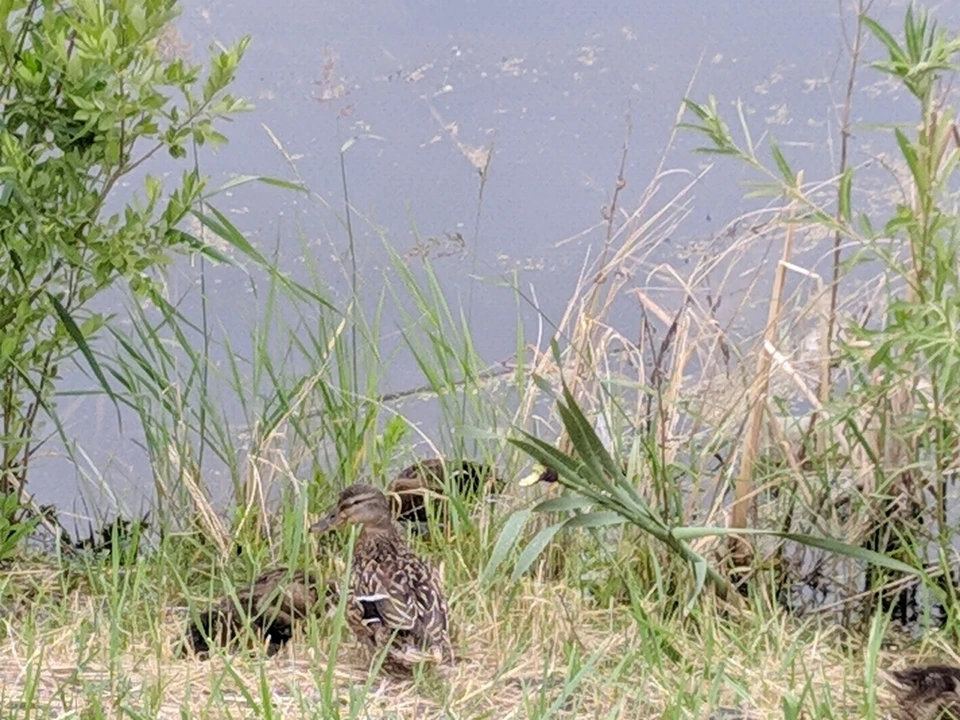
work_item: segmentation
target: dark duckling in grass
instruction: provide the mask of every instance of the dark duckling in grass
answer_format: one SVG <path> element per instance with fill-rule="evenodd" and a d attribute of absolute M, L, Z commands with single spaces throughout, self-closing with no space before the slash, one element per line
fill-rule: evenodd
<path fill-rule="evenodd" d="M 447 488 L 454 489 L 458 496 L 467 499 L 475 499 L 485 490 L 489 493 L 498 492 L 504 484 L 492 467 L 483 463 L 467 460 L 445 462 L 439 458 L 430 458 L 414 463 L 402 471 L 387 487 L 387 493 L 392 497 L 392 512 L 398 521 L 423 527 L 427 522 L 427 499 L 428 495 L 438 508 L 440 523 L 445 524 L 449 516 Z"/>
<path fill-rule="evenodd" d="M 541 464 L 542 463 L 536 462 L 530 474 L 521 479 L 519 483 L 521 487 L 526 487 L 534 485 L 541 482 L 550 485 L 556 484 L 559 479 L 557 471 L 554 467 Z"/>
<path fill-rule="evenodd" d="M 307 571 L 292 571 L 280 566 L 263 573 L 248 587 L 237 591 L 236 600 L 228 595 L 218 599 L 194 621 L 188 625 L 180 650 L 181 657 L 192 653 L 202 659 L 208 658 L 212 644 L 232 648 L 244 638 L 247 622 L 254 636 L 261 644 L 266 643 L 267 655 L 273 655 L 291 639 L 296 626 L 311 614 L 319 614 L 333 606 L 337 599 L 337 588 L 333 582 L 322 583 L 315 573 Z"/>
<path fill-rule="evenodd" d="M 896 720 L 960 720 L 960 668 L 946 665 L 929 665 L 912 667 L 884 673 L 885 678 L 892 689 L 897 703 L 895 714 Z"/>
<path fill-rule="evenodd" d="M 449 629 L 449 609 L 442 592 L 439 575 L 410 549 L 393 522 L 390 503 L 382 492 L 369 484 L 357 483 L 345 489 L 327 515 L 311 528 L 314 532 L 326 532 L 345 525 L 357 524 L 362 528 L 355 544 L 345 612 L 347 624 L 363 645 L 374 663 L 383 655 L 382 669 L 389 675 L 409 676 L 412 668 L 422 662 L 441 664 L 454 661 Z"/>
<path fill-rule="evenodd" d="M 520 487 L 527 487 L 542 483 L 549 487 L 555 487 L 559 482 L 558 470 L 554 467 L 537 462 L 535 462 L 530 474 L 522 478 L 519 482 Z M 629 468 L 628 461 L 621 461 L 621 466 L 625 475 L 629 475 Z"/>

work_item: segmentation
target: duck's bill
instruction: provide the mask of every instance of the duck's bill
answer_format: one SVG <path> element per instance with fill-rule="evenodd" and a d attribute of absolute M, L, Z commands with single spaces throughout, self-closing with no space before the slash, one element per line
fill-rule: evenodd
<path fill-rule="evenodd" d="M 527 487 L 532 486 L 540 482 L 546 472 L 546 468 L 537 462 L 534 466 L 530 474 L 520 479 L 519 484 L 520 487 Z"/>
<path fill-rule="evenodd" d="M 323 518 L 309 527 L 311 532 L 321 533 L 326 532 L 334 528 L 336 524 L 336 514 L 331 514 L 323 517 Z"/>
<path fill-rule="evenodd" d="M 522 478 L 519 482 L 519 487 L 529 487 L 536 484 L 539 480 L 539 473 L 534 472 Z"/>

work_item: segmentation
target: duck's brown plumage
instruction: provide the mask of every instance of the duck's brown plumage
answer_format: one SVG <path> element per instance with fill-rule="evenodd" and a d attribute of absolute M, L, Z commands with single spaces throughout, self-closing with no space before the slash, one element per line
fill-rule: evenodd
<path fill-rule="evenodd" d="M 202 659 L 208 656 L 211 644 L 230 646 L 243 637 L 246 620 L 257 637 L 267 644 L 267 653 L 272 656 L 291 638 L 296 625 L 310 614 L 330 606 L 336 596 L 336 586 L 330 582 L 322 585 L 319 576 L 309 571 L 291 571 L 283 566 L 262 573 L 249 587 L 237 591 L 235 600 L 229 596 L 220 597 L 194 621 L 189 623 L 180 652 L 191 651 Z"/>
<path fill-rule="evenodd" d="M 889 681 L 897 702 L 895 716 L 900 720 L 960 720 L 960 668 L 946 665 L 929 665 L 912 667 L 889 672 Z"/>
<path fill-rule="evenodd" d="M 360 524 L 362 529 L 355 545 L 347 602 L 346 619 L 349 626 L 374 659 L 385 650 L 382 668 L 390 674 L 407 675 L 413 665 L 424 661 L 442 663 L 454 660 L 449 632 L 449 609 L 442 592 L 438 574 L 410 549 L 392 522 L 390 505 L 382 492 L 370 485 L 358 483 L 343 491 L 335 508 L 313 528 L 320 532 L 345 524 Z"/>
<path fill-rule="evenodd" d="M 427 523 L 427 516 L 425 499 L 428 494 L 445 501 L 446 487 L 453 487 L 462 497 L 477 497 L 486 486 L 491 491 L 498 491 L 504 485 L 492 467 L 483 463 L 467 460 L 445 462 L 440 458 L 428 458 L 406 467 L 388 486 L 387 490 L 393 498 L 393 514 L 400 522 Z M 441 522 L 446 519 L 446 505 L 441 506 Z"/>

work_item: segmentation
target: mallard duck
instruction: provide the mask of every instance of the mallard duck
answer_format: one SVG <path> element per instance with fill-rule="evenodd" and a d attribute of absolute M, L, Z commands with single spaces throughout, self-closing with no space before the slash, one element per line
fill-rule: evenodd
<path fill-rule="evenodd" d="M 237 592 L 235 601 L 231 596 L 221 597 L 194 622 L 189 624 L 181 647 L 181 656 L 191 651 L 200 658 L 208 657 L 211 643 L 228 646 L 243 636 L 246 617 L 254 634 L 267 643 L 267 655 L 273 655 L 292 637 L 294 626 L 310 614 L 319 610 L 318 603 L 322 598 L 327 609 L 336 603 L 337 589 L 335 583 L 327 582 L 322 588 L 317 574 L 307 571 L 290 572 L 289 568 L 279 567 L 262 573 L 249 587 Z"/>
<path fill-rule="evenodd" d="M 960 668 L 946 665 L 929 665 L 912 667 L 884 673 L 888 682 L 892 688 L 898 704 L 895 716 L 900 720 L 960 720 Z"/>
<path fill-rule="evenodd" d="M 390 503 L 382 492 L 369 484 L 357 483 L 345 489 L 327 515 L 310 528 L 317 532 L 325 532 L 347 524 L 361 525 L 361 532 L 355 544 L 346 608 L 346 619 L 349 626 L 374 659 L 385 650 L 382 668 L 389 674 L 407 675 L 415 664 L 422 662 L 446 663 L 453 660 L 448 624 L 449 610 L 442 593 L 438 574 L 409 548 L 392 520 Z"/>
<path fill-rule="evenodd" d="M 463 497 L 477 497 L 486 485 L 490 491 L 499 490 L 504 484 L 489 465 L 468 460 L 445 462 L 439 458 L 430 458 L 414 463 L 402 471 L 388 486 L 387 490 L 393 501 L 393 516 L 400 522 L 422 524 L 427 523 L 426 498 L 428 494 L 437 500 L 446 500 L 446 489 L 452 486 Z M 447 507 L 444 501 L 440 507 L 440 521 L 445 524 L 447 516 Z"/>

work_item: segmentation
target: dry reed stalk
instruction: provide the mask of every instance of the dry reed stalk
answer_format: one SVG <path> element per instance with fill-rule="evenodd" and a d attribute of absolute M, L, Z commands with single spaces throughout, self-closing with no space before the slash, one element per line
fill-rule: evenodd
<path fill-rule="evenodd" d="M 867 501 L 867 512 L 859 525 L 851 528 L 849 542 L 861 542 L 877 528 L 877 517 L 883 517 L 885 523 L 891 519 L 888 513 L 881 511 L 883 497 L 895 496 L 908 497 L 915 493 L 914 476 L 910 469 L 916 456 L 916 439 L 904 437 L 899 428 L 905 419 L 913 417 L 913 394 L 905 378 L 894 387 L 877 404 L 858 409 L 855 418 L 865 444 L 869 446 L 870 453 L 858 442 L 851 448 L 848 456 L 856 478 L 856 486 Z M 897 478 L 878 496 L 877 478 L 895 474 Z M 882 370 L 877 369 L 871 376 L 872 384 L 879 385 L 883 382 Z M 897 509 L 905 512 L 909 509 L 907 503 L 898 503 Z"/>
<path fill-rule="evenodd" d="M 849 146 L 853 99 L 856 83 L 856 79 L 865 40 L 864 19 L 872 6 L 874 0 L 857 0 L 855 11 L 856 22 L 852 45 L 847 41 L 850 58 L 850 64 L 839 126 L 841 143 L 838 176 L 842 177 L 847 170 L 849 159 Z M 818 395 L 821 405 L 825 405 L 829 399 L 831 390 L 831 370 L 830 359 L 832 342 L 835 330 L 841 267 L 841 251 L 843 235 L 838 229 L 834 237 L 832 268 L 832 280 L 830 284 L 830 299 L 826 325 L 821 342 L 820 384 L 818 390 Z M 841 204 L 838 200 L 836 215 L 838 223 L 842 221 L 841 212 Z M 816 414 L 811 417 L 810 430 L 816 425 Z"/>
<path fill-rule="evenodd" d="M 664 171 L 667 157 L 673 146 L 686 106 L 680 103 L 665 147 L 651 180 L 644 190 L 636 209 L 625 218 L 619 229 L 614 230 L 613 221 L 617 211 L 619 195 L 627 183 L 624 176 L 630 129 L 629 125 L 623 148 L 620 167 L 611 204 L 607 211 L 606 221 L 607 233 L 603 253 L 597 262 L 587 291 L 589 272 L 585 265 L 557 328 L 557 334 L 570 333 L 570 351 L 575 359 L 577 371 L 569 382 L 571 391 L 578 402 L 583 402 L 588 395 L 580 389 L 579 377 L 583 368 L 580 358 L 590 357 L 589 349 L 595 336 L 594 323 L 600 322 L 631 273 L 621 271 L 629 261 L 639 264 L 645 260 L 679 224 L 682 219 L 677 212 L 681 202 L 709 171 L 709 167 L 703 170 L 647 220 L 631 232 L 609 259 L 606 255 L 613 250 L 616 240 L 646 212 L 660 191 L 662 179 L 669 174 Z M 536 386 L 531 386 L 524 395 L 516 418 L 522 422 L 529 418 L 538 393 Z M 534 372 L 541 375 L 553 363 L 549 353 L 543 353 L 534 359 Z M 642 241 L 653 234 L 653 228 L 659 228 L 659 238 L 645 246 L 647 251 L 641 259 L 637 257 L 638 250 L 644 247 Z M 609 285 L 605 300 L 598 310 L 596 306 L 602 286 L 611 276 L 615 280 Z M 685 96 L 689 95 L 697 76 L 702 59 L 702 54 L 687 85 Z M 569 440 L 562 428 L 557 446 L 569 453 Z M 555 372 L 562 372 L 562 368 L 555 368 Z"/>
<path fill-rule="evenodd" d="M 731 512 L 730 528 L 746 528 L 748 521 L 749 499 L 752 493 L 752 485 L 756 458 L 762 426 L 763 410 L 765 406 L 769 384 L 772 357 L 761 348 L 757 361 L 757 380 L 748 395 L 748 410 L 747 428 L 741 452 L 739 473 L 735 486 L 735 497 Z M 781 261 L 776 267 L 767 322 L 763 335 L 764 345 L 772 344 L 775 339 L 783 298 L 787 268 L 783 265 L 791 258 L 794 236 L 794 224 L 790 222 L 787 226 Z M 751 554 L 750 543 L 736 536 L 730 536 L 729 544 L 733 561 L 740 566 L 748 565 Z M 789 213 L 792 220 L 798 205 L 797 200 L 790 204 Z M 802 170 L 797 174 L 796 188 L 802 187 L 803 175 Z"/>
<path fill-rule="evenodd" d="M 730 393 L 732 386 L 722 381 L 730 375 L 730 365 L 740 359 L 736 344 L 728 333 L 735 320 L 748 312 L 755 288 L 762 277 L 761 266 L 745 271 L 741 270 L 740 261 L 755 257 L 749 253 L 756 242 L 765 239 L 772 228 L 774 220 L 764 220 L 750 225 L 745 233 L 734 239 L 733 234 L 736 227 L 748 219 L 768 214 L 771 210 L 763 210 L 745 215 L 731 222 L 721 234 L 731 238 L 731 242 L 701 256 L 687 279 L 683 279 L 670 265 L 659 266 L 656 270 L 664 272 L 676 285 L 678 289 L 700 313 L 691 315 L 693 321 L 702 317 L 702 328 L 698 336 L 706 338 L 704 369 L 714 367 L 719 354 L 727 369 L 718 373 L 701 373 L 706 379 L 706 387 L 699 382 L 692 396 L 700 402 L 700 411 L 688 414 L 693 418 L 694 430 L 705 422 L 713 439 L 706 444 L 726 444 L 731 423 L 742 424 L 742 392 L 738 389 L 734 394 Z M 705 287 L 709 298 L 730 297 L 737 298 L 736 303 L 727 313 L 730 318 L 724 327 L 716 316 L 717 300 L 705 302 L 701 295 Z M 747 287 L 728 289 L 731 284 L 747 276 L 751 278 Z M 718 271 L 722 274 L 718 283 L 711 282 L 711 274 Z M 699 352 L 704 349 L 702 342 L 698 342 L 693 350 Z"/>
<path fill-rule="evenodd" d="M 789 439 L 780 423 L 776 419 L 776 414 L 768 398 L 765 402 L 765 410 L 769 419 L 774 441 L 780 446 L 794 479 L 802 490 L 806 507 L 811 508 L 815 506 L 815 499 L 811 493 L 808 483 L 804 482 L 804 477 L 802 469 Z"/>
<path fill-rule="evenodd" d="M 230 555 L 230 546 L 229 535 L 218 514 L 212 506 L 208 498 L 200 486 L 199 477 L 199 471 L 195 463 L 188 458 L 184 463 L 175 447 L 171 444 L 168 448 L 168 454 L 171 467 L 175 470 L 173 477 L 181 477 L 189 495 L 194 505 L 196 518 L 208 537 L 214 541 L 223 558 Z"/>
<path fill-rule="evenodd" d="M 765 353 L 778 370 L 782 370 L 793 382 L 805 398 L 819 415 L 826 415 L 826 409 L 820 405 L 816 395 L 786 356 L 782 353 L 770 342 L 765 341 L 764 346 Z M 835 441 L 840 448 L 843 455 L 847 456 L 850 452 L 850 448 L 839 424 L 835 423 L 832 427 Z"/>
<path fill-rule="evenodd" d="M 611 257 L 592 272 L 594 280 L 588 284 L 585 279 L 589 272 L 585 267 L 558 328 L 560 332 L 571 329 L 570 353 L 575 360 L 575 372 L 569 382 L 571 393 L 585 408 L 589 407 L 591 396 L 582 382 L 587 358 L 594 367 L 593 352 L 599 345 L 598 336 L 603 330 L 604 319 L 631 276 L 628 265 L 644 263 L 679 225 L 689 212 L 680 202 L 704 176 L 705 170 L 688 183 L 661 208 L 639 226 L 630 231 Z M 625 233 L 626 228 L 632 226 L 647 209 L 649 200 L 632 212 L 622 226 L 611 238 L 611 243 Z M 565 434 L 561 434 L 559 445 L 567 453 L 570 449 Z M 650 186 L 659 186 L 661 180 L 657 175 Z M 607 285 L 607 292 L 601 297 L 602 285 Z M 647 196 L 651 201 L 656 195 L 652 193 Z M 644 242 L 652 237 L 652 242 Z"/>
<path fill-rule="evenodd" d="M 646 209 L 646 202 L 637 208 L 619 230 L 612 234 L 606 245 L 613 254 L 594 275 L 592 283 L 587 284 L 585 266 L 558 328 L 560 333 L 572 326 L 570 348 L 567 354 L 574 362 L 575 370 L 567 385 L 588 418 L 596 409 L 595 397 L 585 382 L 584 373 L 587 359 L 596 374 L 598 368 L 594 353 L 603 350 L 604 319 L 614 301 L 630 277 L 630 273 L 624 270 L 629 261 L 640 262 L 647 258 L 679 224 L 686 212 L 680 201 L 702 177 L 703 172 L 695 180 L 688 183 L 672 200 L 657 211 L 639 227 L 630 232 L 620 246 L 612 251 L 612 244 Z M 538 565 L 537 576 L 540 580 L 555 576 L 563 561 L 566 536 L 562 535 L 554 542 Z M 567 434 L 562 429 L 557 444 L 561 451 L 570 454 L 573 449 Z M 521 404 L 526 406 L 525 417 L 536 399 L 536 389 L 532 386 Z M 536 372 L 546 368 L 552 361 L 552 355 L 542 354 L 536 366 Z M 548 516 L 537 516 L 530 523 L 537 530 L 548 522 Z M 600 291 L 603 284 L 608 285 L 606 294 L 600 303 Z M 653 242 L 644 244 L 649 232 L 655 238 Z M 645 250 L 642 258 L 636 258 L 639 250 Z M 650 185 L 660 184 L 657 178 Z M 656 195 L 650 193 L 647 202 Z M 564 372 L 562 366 L 555 371 Z"/>
<path fill-rule="evenodd" d="M 682 310 L 680 316 L 677 320 L 674 345 L 666 388 L 663 394 L 662 403 L 663 408 L 658 441 L 662 452 L 661 461 L 665 467 L 674 461 L 678 445 L 676 441 L 679 425 L 682 420 L 677 401 L 684 381 L 684 370 L 696 349 L 696 344 L 690 340 L 691 320 L 688 312 Z"/>

